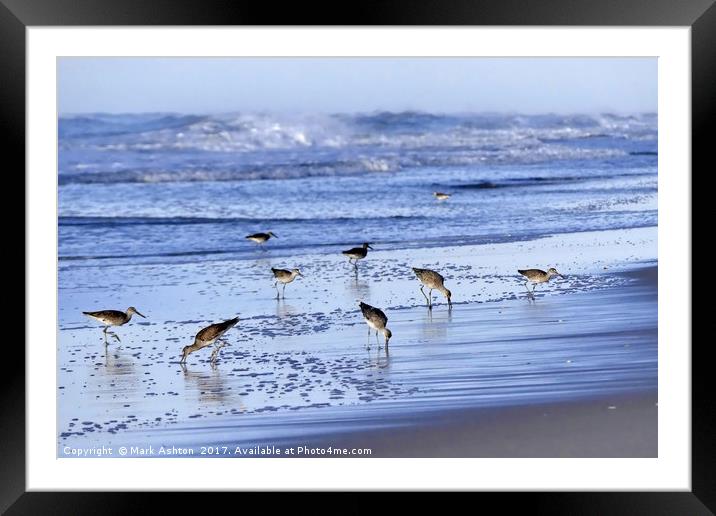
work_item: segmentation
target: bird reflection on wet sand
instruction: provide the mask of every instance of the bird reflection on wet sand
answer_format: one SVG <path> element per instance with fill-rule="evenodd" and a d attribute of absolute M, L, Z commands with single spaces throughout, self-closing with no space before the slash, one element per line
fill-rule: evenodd
<path fill-rule="evenodd" d="M 448 325 L 452 322 L 452 309 L 448 309 L 450 310 L 437 312 L 433 310 L 427 310 L 424 315 L 421 327 L 423 336 L 426 340 L 435 339 L 439 339 L 444 340 L 447 336 Z"/>
<path fill-rule="evenodd" d="M 222 371 L 216 364 L 212 365 L 209 371 L 202 369 L 195 371 L 190 370 L 186 365 L 182 364 L 182 368 L 187 392 L 192 392 L 196 394 L 199 401 L 204 402 L 220 403 L 225 401 L 230 397 Z"/>

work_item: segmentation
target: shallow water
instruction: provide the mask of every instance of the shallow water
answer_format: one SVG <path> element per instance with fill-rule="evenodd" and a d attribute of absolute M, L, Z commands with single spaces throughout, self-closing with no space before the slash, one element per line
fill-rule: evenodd
<path fill-rule="evenodd" d="M 601 247 L 621 250 L 620 263 L 639 264 L 650 251 L 654 230 L 635 230 L 626 233 L 588 234 L 521 243 L 462 249 L 450 253 L 456 265 L 447 272 L 448 284 L 460 298 L 451 311 L 437 297 L 434 310 L 427 311 L 412 273 L 387 274 L 385 262 L 402 262 L 399 252 L 386 251 L 393 259 L 362 263 L 357 281 L 353 271 L 336 257 L 337 279 L 326 281 L 308 277 L 288 286 L 286 299 L 275 300 L 269 278 L 225 281 L 214 275 L 215 284 L 202 272 L 203 281 L 164 286 L 165 293 L 136 284 L 113 291 L 120 298 L 133 297 L 149 319 L 137 319 L 116 330 L 123 341 L 104 345 L 100 329 L 68 310 L 66 326 L 60 330 L 59 411 L 60 446 L 160 443 L 200 446 L 210 439 L 247 444 L 290 439 L 319 432 L 365 429 L 395 424 L 399 415 L 459 407 L 494 406 L 561 400 L 657 386 L 656 289 L 627 276 L 603 270 L 615 257 L 588 266 L 583 263 Z M 561 249 L 562 257 L 578 264 L 579 273 L 538 289 L 534 302 L 527 299 L 520 280 L 513 276 L 474 271 L 461 263 L 480 251 L 486 272 L 498 267 L 516 246 L 539 249 Z M 186 369 L 177 364 L 180 350 L 199 329 L 230 310 L 235 305 L 243 318 L 230 333 L 215 368 L 208 362 L 209 350 L 190 355 Z M 385 308 L 394 335 L 387 354 L 367 332 L 354 301 L 354 295 Z M 245 283 L 254 283 L 256 293 L 235 292 L 232 302 L 231 290 Z M 69 296 L 90 299 L 97 293 L 86 289 Z M 141 307 L 153 299 L 152 311 Z M 198 313 L 197 318 L 171 316 Z M 184 289 L 204 292 L 194 297 Z M 167 269 L 184 269 L 187 265 L 177 264 Z M 248 261 L 238 260 L 234 266 L 245 266 Z"/>

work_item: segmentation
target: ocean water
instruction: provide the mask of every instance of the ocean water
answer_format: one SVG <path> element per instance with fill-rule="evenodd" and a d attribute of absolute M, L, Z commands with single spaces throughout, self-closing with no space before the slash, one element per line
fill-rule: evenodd
<path fill-rule="evenodd" d="M 534 116 L 487 114 L 457 116 L 408 112 L 349 115 L 278 116 L 262 114 L 235 114 L 200 116 L 161 114 L 68 116 L 59 118 L 59 268 L 98 265 L 182 262 L 251 258 L 256 250 L 243 237 L 254 232 L 272 231 L 279 237 L 269 244 L 275 256 L 299 256 L 308 252 L 331 253 L 367 240 L 389 249 L 512 241 L 559 233 L 657 225 L 657 118 L 655 114 L 617 115 Z M 449 202 L 435 202 L 433 191 L 452 193 Z"/>

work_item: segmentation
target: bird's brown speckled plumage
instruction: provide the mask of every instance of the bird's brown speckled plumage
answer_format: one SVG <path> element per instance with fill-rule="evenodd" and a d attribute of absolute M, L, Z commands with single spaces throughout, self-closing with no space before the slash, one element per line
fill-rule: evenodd
<path fill-rule="evenodd" d="M 105 339 L 105 344 L 107 341 L 107 335 L 113 336 L 118 341 L 122 340 L 114 333 L 108 331 L 110 326 L 121 326 L 127 323 L 131 320 L 133 314 L 136 314 L 144 319 L 146 317 L 138 311 L 134 307 L 130 307 L 124 312 L 117 310 L 84 311 L 81 313 L 105 325 L 103 331 Z"/>
<path fill-rule="evenodd" d="M 210 345 L 223 336 L 224 333 L 237 324 L 239 318 L 237 317 L 232 319 L 210 325 L 199 331 L 196 335 L 193 344 L 189 346 L 185 346 L 182 351 L 182 357 L 180 362 L 185 362 L 188 355 L 193 352 L 204 348 Z M 216 353 L 212 353 L 212 363 L 216 356 Z"/>
<path fill-rule="evenodd" d="M 283 284 L 283 293 L 285 299 L 285 289 L 287 284 L 293 282 L 297 276 L 303 276 L 299 270 L 295 268 L 291 270 L 272 268 L 270 268 L 276 280 L 274 286 L 277 290 L 277 300 L 279 297 L 278 284 L 279 282 Z"/>
<path fill-rule="evenodd" d="M 388 341 L 392 336 L 392 332 L 386 327 L 388 319 L 384 312 L 378 308 L 372 306 L 360 301 L 359 305 L 365 320 L 369 328 L 369 336 L 371 328 L 377 332 L 381 332 L 384 333 L 386 349 L 387 351 Z"/>
<path fill-rule="evenodd" d="M 195 342 L 206 342 L 210 343 L 220 337 L 238 322 L 239 318 L 238 317 L 222 322 L 213 324 L 204 328 L 197 333 L 195 338 Z"/>
<path fill-rule="evenodd" d="M 432 307 L 432 290 L 434 289 L 440 291 L 446 298 L 450 307 L 452 306 L 451 297 L 451 291 L 444 286 L 444 277 L 434 270 L 418 268 L 414 268 L 412 269 L 421 283 L 430 289 L 429 295 L 426 295 L 423 290 L 423 286 L 421 284 L 421 291 L 426 299 L 429 307 Z"/>

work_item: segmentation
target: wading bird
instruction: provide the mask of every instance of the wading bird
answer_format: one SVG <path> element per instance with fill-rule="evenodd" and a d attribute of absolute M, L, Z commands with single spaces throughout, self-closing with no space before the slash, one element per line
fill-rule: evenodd
<path fill-rule="evenodd" d="M 449 194 L 441 192 L 434 192 L 433 194 L 436 199 L 439 200 L 446 200 L 450 198 L 451 194 Z"/>
<path fill-rule="evenodd" d="M 451 291 L 444 286 L 444 277 L 435 271 L 429 269 L 413 268 L 412 269 L 419 280 L 422 284 L 420 288 L 421 292 L 426 299 L 428 308 L 432 309 L 432 293 L 433 289 L 440 291 L 446 298 L 450 309 L 452 307 L 451 298 Z M 429 287 L 429 293 L 427 296 L 424 291 L 424 286 Z"/>
<path fill-rule="evenodd" d="M 554 268 L 550 268 L 546 272 L 539 269 L 534 269 L 518 270 L 518 272 L 526 278 L 525 285 L 526 288 L 532 295 L 537 284 L 547 282 L 554 276 L 559 276 L 563 278 L 565 277 Z M 531 282 L 533 286 L 530 291 L 529 285 Z"/>
<path fill-rule="evenodd" d="M 246 236 L 245 238 L 254 242 L 261 246 L 271 238 L 271 237 L 278 238 L 273 232 L 270 231 L 266 233 L 258 233 Z"/>
<path fill-rule="evenodd" d="M 353 248 L 342 252 L 342 253 L 349 258 L 349 263 L 353 263 L 354 266 L 357 270 L 357 264 L 358 260 L 364 259 L 367 255 L 367 249 L 373 249 L 369 243 L 365 243 L 360 247 Z"/>
<path fill-rule="evenodd" d="M 293 282 L 296 277 L 299 276 L 303 277 L 299 269 L 295 268 L 290 270 L 271 268 L 273 274 L 276 279 L 274 286 L 277 290 L 277 294 L 276 299 L 279 299 L 279 295 L 278 284 L 279 282 L 283 284 L 283 296 L 285 300 L 285 289 L 287 284 Z"/>
<path fill-rule="evenodd" d="M 122 326 L 131 320 L 133 314 L 136 314 L 144 318 L 146 317 L 140 313 L 134 307 L 130 307 L 124 312 L 117 310 L 106 310 L 87 312 L 81 312 L 85 315 L 100 322 L 105 325 L 103 331 L 106 344 L 107 340 L 107 334 L 111 335 L 119 341 L 121 341 L 119 337 L 113 332 L 108 331 L 110 326 Z"/>
<path fill-rule="evenodd" d="M 392 336 L 392 333 L 386 326 L 388 319 L 384 312 L 379 309 L 362 302 L 358 302 L 366 323 L 369 327 L 368 336 L 368 345 L 370 341 L 371 330 L 376 330 L 376 339 L 378 342 L 378 333 L 382 332 L 385 339 L 386 354 L 388 351 L 388 346 L 389 340 Z M 369 344 L 367 349 L 370 349 Z"/>
<path fill-rule="evenodd" d="M 185 346 L 182 350 L 182 355 L 180 363 L 185 363 L 188 356 L 192 352 L 197 351 L 211 345 L 213 343 L 217 343 L 210 357 L 210 362 L 215 362 L 219 352 L 225 343 L 218 344 L 224 333 L 237 324 L 239 318 L 237 317 L 223 322 L 210 325 L 201 330 L 196 335 L 193 345 Z"/>

